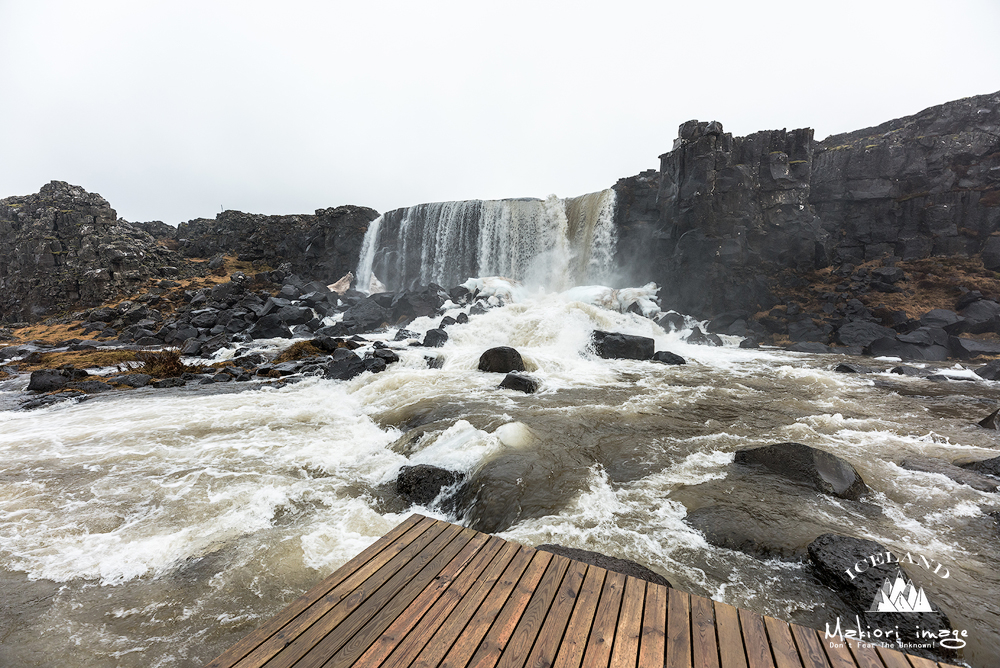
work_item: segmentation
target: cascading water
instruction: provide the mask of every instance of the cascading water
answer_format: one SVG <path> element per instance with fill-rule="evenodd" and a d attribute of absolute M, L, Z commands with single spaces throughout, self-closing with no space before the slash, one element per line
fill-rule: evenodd
<path fill-rule="evenodd" d="M 546 199 L 475 200 L 424 204 L 385 213 L 370 225 L 363 242 L 357 273 L 357 286 L 366 290 L 374 273 L 391 291 L 433 282 L 445 286 L 455 285 L 473 276 L 497 275 L 553 289 L 563 289 L 583 282 L 608 283 L 613 275 L 616 238 L 613 219 L 615 195 L 613 189 L 562 200 L 552 195 Z"/>

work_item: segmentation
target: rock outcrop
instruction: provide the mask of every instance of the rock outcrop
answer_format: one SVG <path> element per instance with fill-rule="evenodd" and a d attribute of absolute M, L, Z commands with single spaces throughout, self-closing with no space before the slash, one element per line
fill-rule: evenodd
<path fill-rule="evenodd" d="M 33 195 L 8 197 L 0 201 L 0 322 L 32 321 L 71 308 L 96 305 L 133 290 L 149 278 L 176 276 L 179 258 L 142 229 L 118 218 L 116 213 L 102 196 L 61 181 L 52 181 Z"/>
<path fill-rule="evenodd" d="M 664 306 L 704 318 L 730 312 L 755 313 L 778 305 L 775 286 L 801 280 L 796 274 L 829 266 L 884 258 L 890 262 L 934 256 L 980 256 L 987 270 L 1000 269 L 1000 92 L 951 102 L 875 127 L 814 141 L 812 129 L 766 131 L 739 138 L 724 132 L 721 123 L 690 121 L 681 125 L 673 150 L 661 156 L 660 172 L 650 170 L 616 183 L 620 265 L 632 267 L 632 281 L 656 280 L 665 296 Z M 895 292 L 893 267 L 886 266 L 887 275 L 873 277 L 866 284 L 876 291 Z"/>
<path fill-rule="evenodd" d="M 179 224 L 175 237 L 179 251 L 189 257 L 211 257 L 221 254 L 232 254 L 244 261 L 256 261 L 273 266 L 287 263 L 295 273 L 331 283 L 357 267 L 361 244 L 369 223 L 379 215 L 376 211 L 365 207 L 347 205 L 333 208 L 319 209 L 312 215 L 267 215 L 228 211 L 218 214 L 214 220 L 200 218 Z"/>

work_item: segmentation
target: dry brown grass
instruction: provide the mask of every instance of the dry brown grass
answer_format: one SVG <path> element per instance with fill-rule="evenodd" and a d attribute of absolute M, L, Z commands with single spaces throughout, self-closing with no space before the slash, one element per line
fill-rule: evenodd
<path fill-rule="evenodd" d="M 74 338 L 81 338 L 80 323 L 72 323 L 59 325 L 38 325 L 12 330 L 15 340 L 6 345 L 13 345 L 33 340 L 37 340 L 52 344 Z"/>
<path fill-rule="evenodd" d="M 73 351 L 42 353 L 39 357 L 37 362 L 28 364 L 23 362 L 18 363 L 19 371 L 32 371 L 42 369 L 58 368 L 65 365 L 69 365 L 79 369 L 84 369 L 117 366 L 123 368 L 126 363 L 136 362 L 136 351 L 120 350 L 102 350 Z"/>
<path fill-rule="evenodd" d="M 873 309 L 883 307 L 893 311 L 902 310 L 911 318 L 917 318 L 933 309 L 954 309 L 956 301 L 962 296 L 961 288 L 980 291 L 987 298 L 1000 296 L 1000 274 L 985 269 L 980 258 L 935 257 L 896 263 L 904 271 L 906 279 L 895 285 L 904 289 L 903 293 L 884 293 L 872 291 L 858 297 L 868 308 Z M 803 276 L 811 284 L 805 288 L 781 290 L 780 298 L 800 303 L 806 311 L 821 312 L 823 302 L 818 296 L 825 292 L 834 292 L 836 286 L 842 283 L 851 283 L 850 278 L 834 275 L 830 267 Z M 863 268 L 872 269 L 883 265 L 879 259 L 856 266 L 856 270 Z M 853 295 L 849 292 L 844 294 L 845 300 Z"/>
<path fill-rule="evenodd" d="M 312 357 L 327 355 L 324 351 L 315 346 L 311 341 L 301 341 L 294 344 L 284 351 L 276 358 L 274 359 L 273 363 L 279 363 Z"/>

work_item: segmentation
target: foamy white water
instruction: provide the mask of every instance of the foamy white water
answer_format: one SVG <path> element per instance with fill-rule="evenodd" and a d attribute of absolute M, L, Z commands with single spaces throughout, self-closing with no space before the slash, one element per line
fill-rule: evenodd
<path fill-rule="evenodd" d="M 411 508 L 394 493 L 393 482 L 402 465 L 425 463 L 473 474 L 499 457 L 522 463 L 521 516 L 501 534 L 529 545 L 552 542 L 634 559 L 663 574 L 680 588 L 788 619 L 818 624 L 832 597 L 800 563 L 768 561 L 712 546 L 683 520 L 689 511 L 706 505 L 748 509 L 788 539 L 807 541 L 827 531 L 872 538 L 895 549 L 926 554 L 950 566 L 948 586 L 922 581 L 930 601 L 944 608 L 956 627 L 971 630 L 967 659 L 975 667 L 995 664 L 1000 616 L 993 602 L 1000 587 L 994 529 L 987 514 L 1000 506 L 1000 495 L 979 492 L 938 475 L 908 471 L 898 465 L 906 457 L 995 456 L 995 435 L 974 425 L 1000 397 L 996 382 L 941 383 L 886 374 L 859 376 L 833 373 L 837 357 L 687 345 L 682 332 L 666 333 L 650 320 L 551 294 L 538 294 L 449 327 L 449 341 L 440 349 L 403 347 L 400 361 L 378 375 L 366 373 L 348 382 L 308 379 L 281 389 L 141 390 L 28 412 L 0 411 L 0 598 L 6 636 L 0 642 L 0 665 L 201 666 L 415 510 L 445 518 L 439 508 Z M 731 462 L 736 449 L 790 440 L 824 448 L 852 462 L 868 483 L 881 514 L 823 494 L 799 493 L 779 481 L 740 472 Z M 686 357 L 686 366 L 596 358 L 586 349 L 594 328 L 650 336 L 658 347 Z M 479 355 L 494 344 L 517 347 L 542 388 L 533 396 L 496 388 L 502 376 L 477 371 Z M 438 319 L 422 318 L 406 327 L 419 333 L 437 325 Z M 425 355 L 441 356 L 442 368 L 427 369 Z"/>

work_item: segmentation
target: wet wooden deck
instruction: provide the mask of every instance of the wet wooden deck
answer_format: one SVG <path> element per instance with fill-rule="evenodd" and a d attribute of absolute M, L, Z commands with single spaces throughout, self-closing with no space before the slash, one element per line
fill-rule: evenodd
<path fill-rule="evenodd" d="M 882 648 L 824 638 L 824 633 L 523 546 L 448 523 L 413 515 L 277 615 L 208 664 L 208 668 L 347 668 L 648 668 L 951 668 L 943 664 Z"/>

